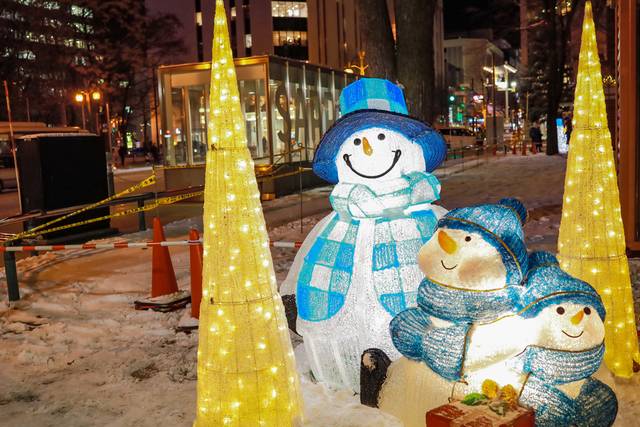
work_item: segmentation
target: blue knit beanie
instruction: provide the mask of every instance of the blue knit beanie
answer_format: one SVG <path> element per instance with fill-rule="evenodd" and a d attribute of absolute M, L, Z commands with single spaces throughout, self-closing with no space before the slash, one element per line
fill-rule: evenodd
<path fill-rule="evenodd" d="M 605 317 L 605 308 L 599 295 L 591 285 L 568 274 L 561 269 L 555 256 L 547 252 L 535 252 L 530 255 L 530 265 L 524 284 L 524 289 L 520 299 L 519 308 L 522 317 L 534 317 L 543 309 L 551 305 L 556 305 L 565 302 L 587 305 L 595 308 L 603 321 Z"/>
<path fill-rule="evenodd" d="M 506 285 L 516 285 L 521 282 L 528 268 L 528 257 L 524 239 L 523 226 L 527 218 L 527 210 L 519 200 L 511 198 L 501 199 L 497 204 L 486 204 L 460 208 L 449 211 L 439 222 L 437 226 L 463 230 L 480 234 L 499 251 L 502 257 L 507 274 Z"/>

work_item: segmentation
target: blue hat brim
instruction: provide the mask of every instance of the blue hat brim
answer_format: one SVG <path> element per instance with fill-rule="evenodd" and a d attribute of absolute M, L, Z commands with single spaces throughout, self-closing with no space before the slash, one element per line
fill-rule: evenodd
<path fill-rule="evenodd" d="M 338 153 L 346 139 L 357 130 L 378 127 L 388 129 L 403 134 L 410 140 L 421 147 L 425 161 L 426 171 L 431 172 L 445 160 L 447 150 L 445 141 L 440 134 L 427 124 L 407 115 L 380 110 L 358 110 L 345 115 L 338 119 L 322 138 L 316 150 L 313 163 L 313 170 L 320 177 L 329 182 L 334 184 L 338 182 L 338 176 L 336 162 Z"/>

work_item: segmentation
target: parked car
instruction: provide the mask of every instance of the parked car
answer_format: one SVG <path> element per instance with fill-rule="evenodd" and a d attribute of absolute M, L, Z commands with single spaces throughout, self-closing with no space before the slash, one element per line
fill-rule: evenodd
<path fill-rule="evenodd" d="M 477 138 L 475 134 L 468 129 L 459 127 L 443 127 L 437 129 L 443 136 L 447 144 L 448 149 L 460 149 L 465 147 L 474 146 L 477 144 Z"/>

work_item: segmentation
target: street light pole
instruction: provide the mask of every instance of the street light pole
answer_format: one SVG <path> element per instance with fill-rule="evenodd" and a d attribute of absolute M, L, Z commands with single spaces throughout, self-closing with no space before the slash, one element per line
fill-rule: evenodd
<path fill-rule="evenodd" d="M 497 112 L 495 95 L 496 93 L 496 76 L 495 61 L 494 52 L 491 53 L 492 69 L 492 77 L 493 81 L 492 88 L 492 97 L 493 115 L 492 119 L 493 125 L 493 135 L 494 151 L 497 150 L 498 137 L 497 132 L 497 118 L 496 114 Z"/>
<path fill-rule="evenodd" d="M 16 147 L 13 129 L 13 125 L 10 100 L 7 80 L 4 80 L 3 83 L 4 88 L 6 105 L 9 127 L 10 146 L 14 163 L 14 170 L 16 178 L 17 187 L 18 193 L 18 199 L 20 211 L 22 214 L 22 205 L 20 184 L 20 180 L 16 155 Z"/>

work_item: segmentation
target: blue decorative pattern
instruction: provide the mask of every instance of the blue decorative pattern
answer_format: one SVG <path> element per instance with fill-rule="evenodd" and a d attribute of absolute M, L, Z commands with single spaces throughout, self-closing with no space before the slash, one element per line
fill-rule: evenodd
<path fill-rule="evenodd" d="M 578 352 L 554 350 L 533 346 L 528 347 L 524 354 L 519 357 L 523 372 L 530 373 L 536 377 L 550 384 L 562 384 L 575 381 L 586 378 L 592 375 L 599 369 L 604 353 L 604 345 L 600 345 L 592 349 Z"/>
<path fill-rule="evenodd" d="M 425 278 L 419 287 L 417 305 L 429 315 L 452 322 L 471 322 L 488 321 L 496 318 L 499 314 L 514 311 L 518 303 L 519 296 L 522 290 L 522 286 L 509 286 L 498 290 L 476 291 L 448 287 L 434 282 Z"/>
<path fill-rule="evenodd" d="M 616 396 L 608 386 L 597 380 L 589 377 L 583 385 L 578 396 L 574 400 L 557 388 L 534 376 L 530 376 L 526 383 L 519 400 L 520 404 L 535 409 L 535 423 L 537 427 L 552 427 L 567 426 L 590 427 L 608 427 L 614 423 L 617 414 L 618 406 Z"/>
<path fill-rule="evenodd" d="M 365 110 L 369 109 L 382 110 L 403 114 L 409 114 L 407 108 L 402 90 L 397 86 L 386 80 L 371 78 L 362 78 L 347 86 L 342 92 L 340 96 L 340 109 L 343 115 L 358 110 Z"/>
<path fill-rule="evenodd" d="M 605 309 L 600 297 L 594 289 L 587 283 L 569 275 L 556 264 L 551 263 L 556 259 L 551 255 L 545 255 L 541 254 L 536 256 L 543 264 L 537 264 L 527 275 L 523 292 L 520 303 L 521 316 L 529 318 L 535 316 L 546 307 L 559 304 L 565 301 L 580 304 L 589 305 L 596 309 L 601 319 L 605 318 Z"/>
<path fill-rule="evenodd" d="M 394 317 L 390 324 L 390 330 L 393 343 L 400 353 L 411 359 L 425 362 L 431 369 L 445 379 L 453 381 L 458 380 L 461 376 L 463 357 L 467 339 L 467 333 L 472 325 L 467 322 L 439 328 L 434 326 L 428 314 L 418 306 L 403 311 Z"/>
<path fill-rule="evenodd" d="M 350 285 L 353 268 L 353 261 L 358 222 L 354 221 L 349 223 L 341 222 L 336 215 L 327 225 L 314 243 L 306 256 L 299 276 L 296 296 L 298 312 L 301 318 L 314 321 L 323 320 L 331 317 L 339 311 L 343 304 Z M 337 227 L 343 229 L 341 241 L 332 240 L 330 236 Z"/>
<path fill-rule="evenodd" d="M 327 224 L 305 257 L 298 280 L 296 291 L 299 317 L 308 321 L 320 321 L 329 319 L 337 313 L 343 305 L 351 282 L 356 239 L 360 224 L 359 218 L 375 219 L 371 252 L 372 272 L 372 286 L 381 305 L 392 316 L 403 310 L 416 304 L 417 293 L 416 289 L 421 275 L 417 261 L 417 254 L 422 244 L 431 237 L 437 222 L 434 212 L 428 209 L 416 211 L 405 216 L 400 208 L 394 217 L 383 216 L 383 210 L 372 209 L 368 204 L 372 201 L 385 201 L 381 206 L 409 207 L 417 187 L 428 186 L 428 192 L 423 191 L 416 202 L 421 203 L 430 202 L 439 195 L 439 182 L 431 175 L 421 171 L 401 178 L 385 187 L 385 191 L 376 192 L 371 188 L 363 185 L 339 184 L 331 194 L 330 201 L 337 215 Z M 425 199 L 427 193 L 431 196 Z"/>

